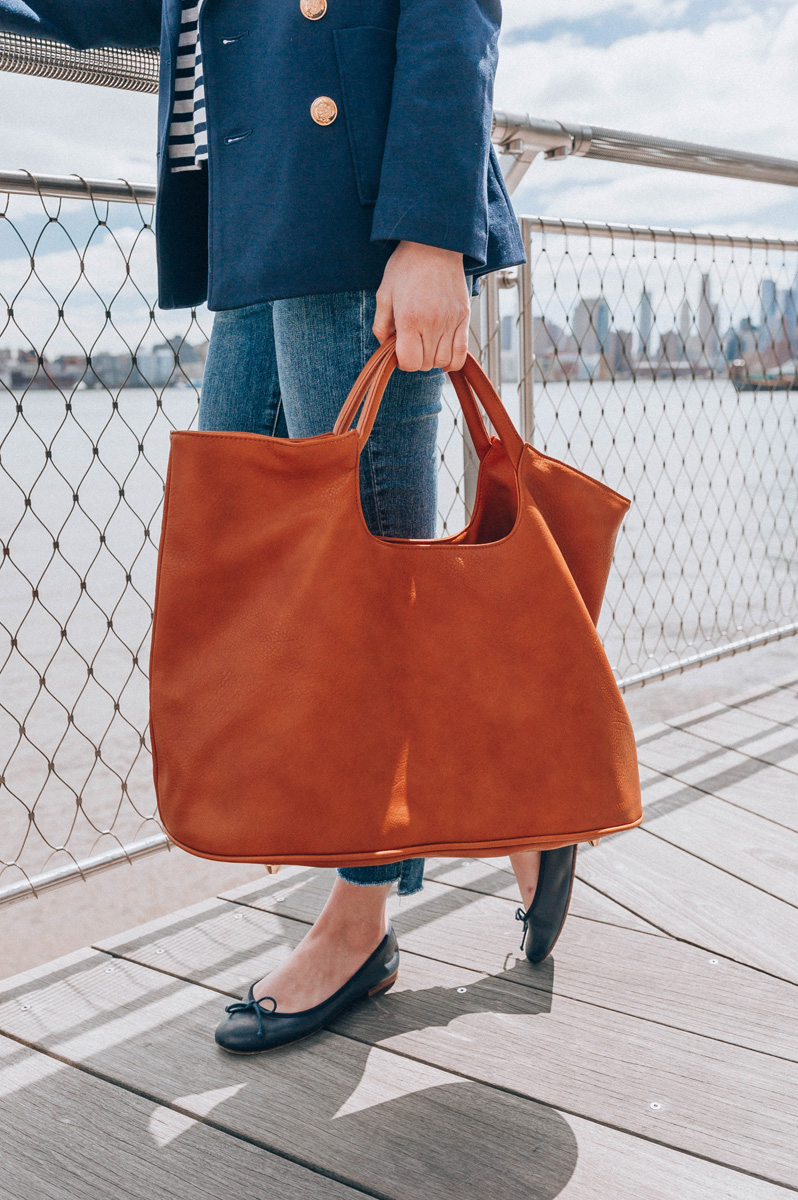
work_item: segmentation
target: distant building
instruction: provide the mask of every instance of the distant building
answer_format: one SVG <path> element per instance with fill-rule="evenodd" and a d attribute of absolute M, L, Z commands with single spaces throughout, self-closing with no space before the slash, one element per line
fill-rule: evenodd
<path fill-rule="evenodd" d="M 85 381 L 87 387 L 92 388 L 102 387 L 112 390 L 118 389 L 126 384 L 129 379 L 132 368 L 132 360 L 129 354 L 113 354 L 109 352 L 98 352 L 91 355 Z"/>
<path fill-rule="evenodd" d="M 633 336 L 631 332 L 620 330 L 613 330 L 609 335 L 607 346 L 604 357 L 609 378 L 614 378 L 631 375 L 634 367 L 633 346 Z"/>
<path fill-rule="evenodd" d="M 644 287 L 641 295 L 638 320 L 639 346 L 639 357 L 650 360 L 654 352 L 653 341 L 654 323 L 654 313 L 651 296 L 648 290 Z"/>
<path fill-rule="evenodd" d="M 583 378 L 592 378 L 597 374 L 601 359 L 607 350 L 611 318 L 610 310 L 605 298 L 601 295 L 594 298 L 584 298 L 580 300 L 575 310 L 571 324 L 572 333 L 576 343 L 579 361 L 578 366 L 578 377 Z"/>
<path fill-rule="evenodd" d="M 563 378 L 565 374 L 570 373 L 568 369 L 568 353 L 561 362 L 561 358 L 569 340 L 564 337 L 562 328 L 544 317 L 533 316 L 533 343 L 532 348 L 537 376 L 548 380 Z M 506 382 L 518 382 L 518 331 L 517 318 L 513 315 L 505 315 L 500 322 L 500 339 L 502 362 L 502 379 Z"/>
<path fill-rule="evenodd" d="M 686 350 L 687 344 L 690 338 L 693 324 L 693 312 L 689 300 L 686 295 L 683 300 L 680 312 L 679 329 L 682 351 L 682 357 L 686 357 Z"/>
<path fill-rule="evenodd" d="M 501 318 L 500 327 L 500 339 L 502 379 L 507 382 L 518 382 L 517 334 L 516 319 L 514 315 L 506 315 Z"/>
<path fill-rule="evenodd" d="M 777 316 L 774 322 L 774 343 L 775 355 L 780 363 L 794 357 L 798 352 L 798 277 L 791 288 L 786 288 L 777 292 Z"/>
<path fill-rule="evenodd" d="M 572 330 L 579 352 L 585 356 L 599 355 L 605 348 L 610 325 L 610 309 L 603 295 L 593 298 L 584 298 L 579 301 L 572 322 Z"/>
<path fill-rule="evenodd" d="M 759 328 L 749 316 L 742 319 L 738 327 L 739 347 L 739 354 L 745 354 L 752 353 L 757 349 L 759 333 Z"/>
<path fill-rule="evenodd" d="M 778 297 L 775 281 L 769 278 L 761 280 L 759 289 L 761 312 L 761 321 L 756 348 L 760 351 L 765 351 L 779 341 L 779 331 L 780 319 Z"/>
<path fill-rule="evenodd" d="M 738 331 L 731 325 L 730 325 L 725 336 L 724 345 L 724 357 L 727 363 L 729 363 L 740 357 L 742 353 L 742 340 Z"/>
<path fill-rule="evenodd" d="M 160 343 L 148 350 L 138 350 L 134 359 L 129 353 L 113 354 L 102 352 L 92 355 L 85 382 L 87 387 L 104 387 L 112 391 L 121 387 L 160 389 L 167 386 L 199 385 L 202 380 L 208 345 L 207 341 L 193 346 L 176 336 L 166 342 Z"/>
<path fill-rule="evenodd" d="M 11 389 L 12 385 L 11 365 L 12 357 L 12 351 L 8 348 L 0 348 L 0 388 L 6 388 Z"/>
<path fill-rule="evenodd" d="M 681 364 L 694 373 L 713 373 L 721 367 L 720 342 L 718 331 L 718 310 L 712 299 L 710 274 L 702 273 L 697 310 L 692 308 L 688 295 L 684 297 L 680 310 L 678 331 L 674 330 L 663 336 L 659 358 L 671 367 Z"/>
<path fill-rule="evenodd" d="M 681 332 L 676 330 L 669 330 L 662 334 L 660 339 L 659 360 L 660 367 L 675 369 L 684 360 L 684 342 Z"/>
<path fill-rule="evenodd" d="M 695 367 L 713 372 L 719 367 L 720 349 L 720 340 L 718 334 L 718 315 L 717 306 L 712 302 L 710 273 L 703 273 L 701 279 L 701 287 L 698 311 L 698 345 L 697 352 L 688 356 Z"/>

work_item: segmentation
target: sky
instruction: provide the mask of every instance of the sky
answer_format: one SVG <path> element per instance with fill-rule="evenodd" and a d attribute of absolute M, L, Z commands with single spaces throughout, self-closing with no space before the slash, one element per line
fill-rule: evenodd
<path fill-rule="evenodd" d="M 567 0 L 505 0 L 495 107 L 561 120 L 579 121 L 798 159 L 798 133 L 793 119 L 798 107 L 798 0 Z M 517 212 L 754 232 L 793 232 L 798 214 L 798 194 L 783 187 L 585 161 L 549 162 L 537 159 L 515 198 Z M 154 181 L 156 97 L 0 73 L 0 167 Z"/>
<path fill-rule="evenodd" d="M 540 116 L 700 142 L 788 158 L 798 158 L 798 135 L 794 120 L 798 102 L 798 4 L 792 0 L 570 0 L 505 0 L 503 30 L 494 106 Z M 565 162 L 536 160 L 514 200 L 518 212 L 741 232 L 794 235 L 798 213 L 798 192 L 791 188 L 573 159 Z"/>

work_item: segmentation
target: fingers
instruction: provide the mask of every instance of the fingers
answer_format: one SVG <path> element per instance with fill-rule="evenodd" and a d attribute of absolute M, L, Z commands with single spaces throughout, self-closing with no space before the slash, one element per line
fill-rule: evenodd
<path fill-rule="evenodd" d="M 430 371 L 436 364 L 437 349 L 440 338 L 440 327 L 439 320 L 413 308 L 397 313 L 397 359 L 400 369 L 407 371 Z"/>
<path fill-rule="evenodd" d="M 451 364 L 446 370 L 460 370 L 464 366 L 468 352 L 470 313 L 470 306 L 457 327 L 453 339 Z"/>
<path fill-rule="evenodd" d="M 381 286 L 376 293 L 376 305 L 375 318 L 371 329 L 381 346 L 396 330 L 394 317 L 393 296 L 390 288 Z"/>
<path fill-rule="evenodd" d="M 465 362 L 468 345 L 468 319 L 462 319 L 455 325 L 448 323 L 442 326 L 436 321 L 425 322 L 400 315 L 396 327 L 397 340 L 396 351 L 399 368 L 405 371 L 428 371 L 436 367 L 446 371 L 460 370 Z"/>
<path fill-rule="evenodd" d="M 463 318 L 458 325 L 446 324 L 441 328 L 442 316 L 407 312 L 395 317 L 391 300 L 381 297 L 378 291 L 376 312 L 372 328 L 374 334 L 381 346 L 394 332 L 397 336 L 396 347 L 397 361 L 400 369 L 406 371 L 430 370 L 437 366 L 446 371 L 460 369 L 465 361 L 468 337 L 468 317 Z"/>
<path fill-rule="evenodd" d="M 447 372 L 460 370 L 464 365 L 468 349 L 468 332 L 469 312 L 456 325 L 448 327 L 441 336 L 435 353 L 433 365 Z"/>
<path fill-rule="evenodd" d="M 406 371 L 429 370 L 437 367 L 445 371 L 460 370 L 464 364 L 468 347 L 468 330 L 470 315 L 469 304 L 450 303 L 440 308 L 405 308 L 396 313 L 395 324 L 397 339 L 396 353 L 399 368 Z"/>
<path fill-rule="evenodd" d="M 430 370 L 426 363 L 430 357 L 428 349 L 425 344 L 420 330 L 412 326 L 409 322 L 400 320 L 397 329 L 396 352 L 399 369 L 406 371 Z"/>

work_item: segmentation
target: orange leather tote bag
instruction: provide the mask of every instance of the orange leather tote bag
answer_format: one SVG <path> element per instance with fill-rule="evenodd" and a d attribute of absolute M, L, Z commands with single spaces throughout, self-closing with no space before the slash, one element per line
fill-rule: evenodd
<path fill-rule="evenodd" d="M 359 461 L 396 359 L 392 338 L 373 355 L 358 378 L 330 434 L 293 440 L 246 432 L 172 431 L 158 565 L 150 664 L 150 732 L 159 812 L 171 840 L 193 854 L 222 860 L 333 866 L 371 865 L 416 856 L 478 856 L 592 840 L 640 823 L 642 816 L 635 741 L 625 706 L 595 628 L 626 499 L 601 483 L 524 443 L 474 357 L 452 379 L 481 464 L 474 512 L 466 530 L 439 540 L 380 538 L 368 531 L 360 505 Z M 475 399 L 484 407 L 497 436 L 488 435 Z"/>

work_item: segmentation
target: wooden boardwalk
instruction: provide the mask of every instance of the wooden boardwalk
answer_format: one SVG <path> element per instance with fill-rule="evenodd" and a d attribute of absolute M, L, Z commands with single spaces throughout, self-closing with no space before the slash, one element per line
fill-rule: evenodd
<path fill-rule="evenodd" d="M 331 874 L 295 867 L 4 982 L 0 989 L 0 1197 L 16 1200 L 262 1200 L 355 1200 L 362 1195 L 400 1200 L 774 1200 L 798 1191 L 798 680 L 791 679 L 642 731 L 638 740 L 647 817 L 642 828 L 582 850 L 570 919 L 551 959 L 535 968 L 519 956 L 515 883 L 505 860 L 431 861 L 423 893 L 391 902 L 403 954 L 399 984 L 388 995 L 359 1006 L 320 1036 L 262 1058 L 232 1058 L 216 1048 L 211 1035 L 224 1005 L 288 953 L 321 907 Z"/>

